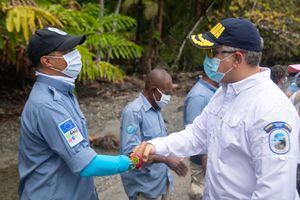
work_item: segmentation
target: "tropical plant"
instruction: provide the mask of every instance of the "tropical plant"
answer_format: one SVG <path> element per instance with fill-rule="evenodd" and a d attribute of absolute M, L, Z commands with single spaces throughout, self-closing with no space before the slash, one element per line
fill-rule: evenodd
<path fill-rule="evenodd" d="M 276 1 L 266 0 L 239 0 L 235 1 L 230 1 L 221 9 L 215 12 L 214 18 L 235 17 L 243 17 L 252 21 L 258 28 L 264 40 L 263 65 L 271 65 L 281 63 L 288 63 L 297 58 L 299 62 L 300 48 L 300 17 L 299 0 Z"/>
<path fill-rule="evenodd" d="M 63 5 L 52 3 L 46 0 L 42 1 L 40 5 L 31 0 L 20 0 L 18 1 L 2 1 L 1 8 L 1 24 L 0 32 L 2 36 L 0 43 L 1 58 L 8 63 L 13 64 L 8 66 L 20 66 L 24 65 L 24 59 L 16 59 L 17 55 L 21 58 L 25 58 L 25 47 L 28 42 L 29 36 L 38 29 L 49 25 L 63 28 L 66 32 L 77 35 L 84 34 L 88 36 L 86 43 L 78 48 L 82 55 L 85 66 L 79 77 L 80 81 L 93 80 L 97 78 L 102 78 L 111 81 L 119 81 L 124 77 L 124 73 L 115 63 L 119 60 L 128 60 L 140 57 L 144 49 L 129 40 L 132 35 L 130 31 L 134 28 L 136 24 L 135 20 L 129 17 L 117 14 L 111 14 L 106 11 L 103 16 L 100 16 L 99 9 L 94 3 L 87 3 L 80 6 L 78 2 L 74 1 L 65 1 Z"/>

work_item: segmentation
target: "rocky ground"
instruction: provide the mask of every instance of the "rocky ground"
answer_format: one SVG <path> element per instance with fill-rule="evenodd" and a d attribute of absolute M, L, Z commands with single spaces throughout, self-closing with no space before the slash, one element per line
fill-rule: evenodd
<path fill-rule="evenodd" d="M 119 138 L 119 129 L 120 125 L 119 121 L 121 112 L 124 106 L 130 101 L 137 97 L 142 87 L 143 83 L 140 79 L 127 78 L 123 84 L 112 85 L 108 83 L 94 83 L 87 86 L 78 87 L 78 95 L 81 108 L 87 119 L 90 133 L 90 135 L 96 136 L 115 135 Z M 19 136 L 19 116 L 24 100 L 17 104 L 13 101 L 0 98 L 0 156 L 0 199 L 17 199 L 18 174 L 17 169 L 18 142 Z M 182 107 L 185 94 L 192 85 L 194 81 L 195 74 L 176 75 L 175 84 L 175 93 L 169 106 L 162 112 L 165 120 L 168 132 L 171 132 L 182 129 Z M 127 199 L 119 175 L 107 177 L 96 177 L 95 181 L 99 195 L 101 200 L 123 200 Z M 181 200 L 188 199 L 187 193 L 190 179 L 188 174 L 186 178 L 179 177 L 175 175 L 175 190 L 171 195 L 171 200 Z M 97 152 L 108 154 L 117 154 L 117 151 L 104 150 L 100 148 L 95 148 Z M 186 80 L 183 85 L 182 79 Z"/>

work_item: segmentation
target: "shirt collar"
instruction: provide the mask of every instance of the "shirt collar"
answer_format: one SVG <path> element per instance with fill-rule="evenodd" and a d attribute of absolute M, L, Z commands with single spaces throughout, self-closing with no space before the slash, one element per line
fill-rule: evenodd
<path fill-rule="evenodd" d="M 222 88 L 225 88 L 225 90 L 230 88 L 236 93 L 234 94 L 239 94 L 239 93 L 256 85 L 257 85 L 258 81 L 268 79 L 270 79 L 270 69 L 268 68 L 261 67 L 260 70 L 260 72 L 250 76 L 240 81 L 234 83 L 226 84 L 222 84 Z"/>
<path fill-rule="evenodd" d="M 54 88 L 59 91 L 66 94 L 71 93 L 72 93 L 75 87 L 75 86 L 60 80 L 55 79 L 50 76 L 37 76 L 37 82 L 43 83 L 49 86 L 49 88 Z"/>
<path fill-rule="evenodd" d="M 200 78 L 198 80 L 199 83 L 205 86 L 210 90 L 213 92 L 216 92 L 217 88 L 215 87 L 211 84 L 207 82 Z"/>
<path fill-rule="evenodd" d="M 145 96 L 141 93 L 140 94 L 139 98 L 141 99 L 143 106 L 145 110 L 146 111 L 150 110 L 152 107 L 152 106 Z"/>
<path fill-rule="evenodd" d="M 35 73 L 36 76 L 44 76 L 54 79 L 63 81 L 69 84 L 74 86 L 75 80 L 71 78 L 67 77 L 60 76 L 50 75 L 37 71 Z"/>

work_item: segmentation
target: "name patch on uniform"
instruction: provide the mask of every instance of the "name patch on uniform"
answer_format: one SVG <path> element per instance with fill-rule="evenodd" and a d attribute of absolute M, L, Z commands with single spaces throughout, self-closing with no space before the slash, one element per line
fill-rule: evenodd
<path fill-rule="evenodd" d="M 290 133 L 292 129 L 291 129 L 290 125 L 285 122 L 281 122 L 280 121 L 276 122 L 273 122 L 265 126 L 264 130 L 268 133 L 269 133 L 269 146 L 272 152 L 276 153 L 277 154 L 286 154 L 290 149 L 290 142 L 289 133 Z"/>
<path fill-rule="evenodd" d="M 59 124 L 58 125 L 59 128 L 61 132 L 64 136 L 70 146 L 70 147 L 74 147 L 76 144 L 80 143 L 83 139 L 83 137 L 78 128 L 75 124 L 72 118 L 70 118 Z"/>
<path fill-rule="evenodd" d="M 127 126 L 126 129 L 126 133 L 129 134 L 135 134 L 137 130 L 137 126 L 133 124 L 131 124 Z"/>

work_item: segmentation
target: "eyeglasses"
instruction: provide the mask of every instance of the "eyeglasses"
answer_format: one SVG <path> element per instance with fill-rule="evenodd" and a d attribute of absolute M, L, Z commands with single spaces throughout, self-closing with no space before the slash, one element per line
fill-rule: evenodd
<path fill-rule="evenodd" d="M 238 52 L 236 51 L 227 51 L 223 50 L 211 49 L 206 49 L 206 55 L 210 58 L 216 57 L 218 54 L 233 53 Z"/>

